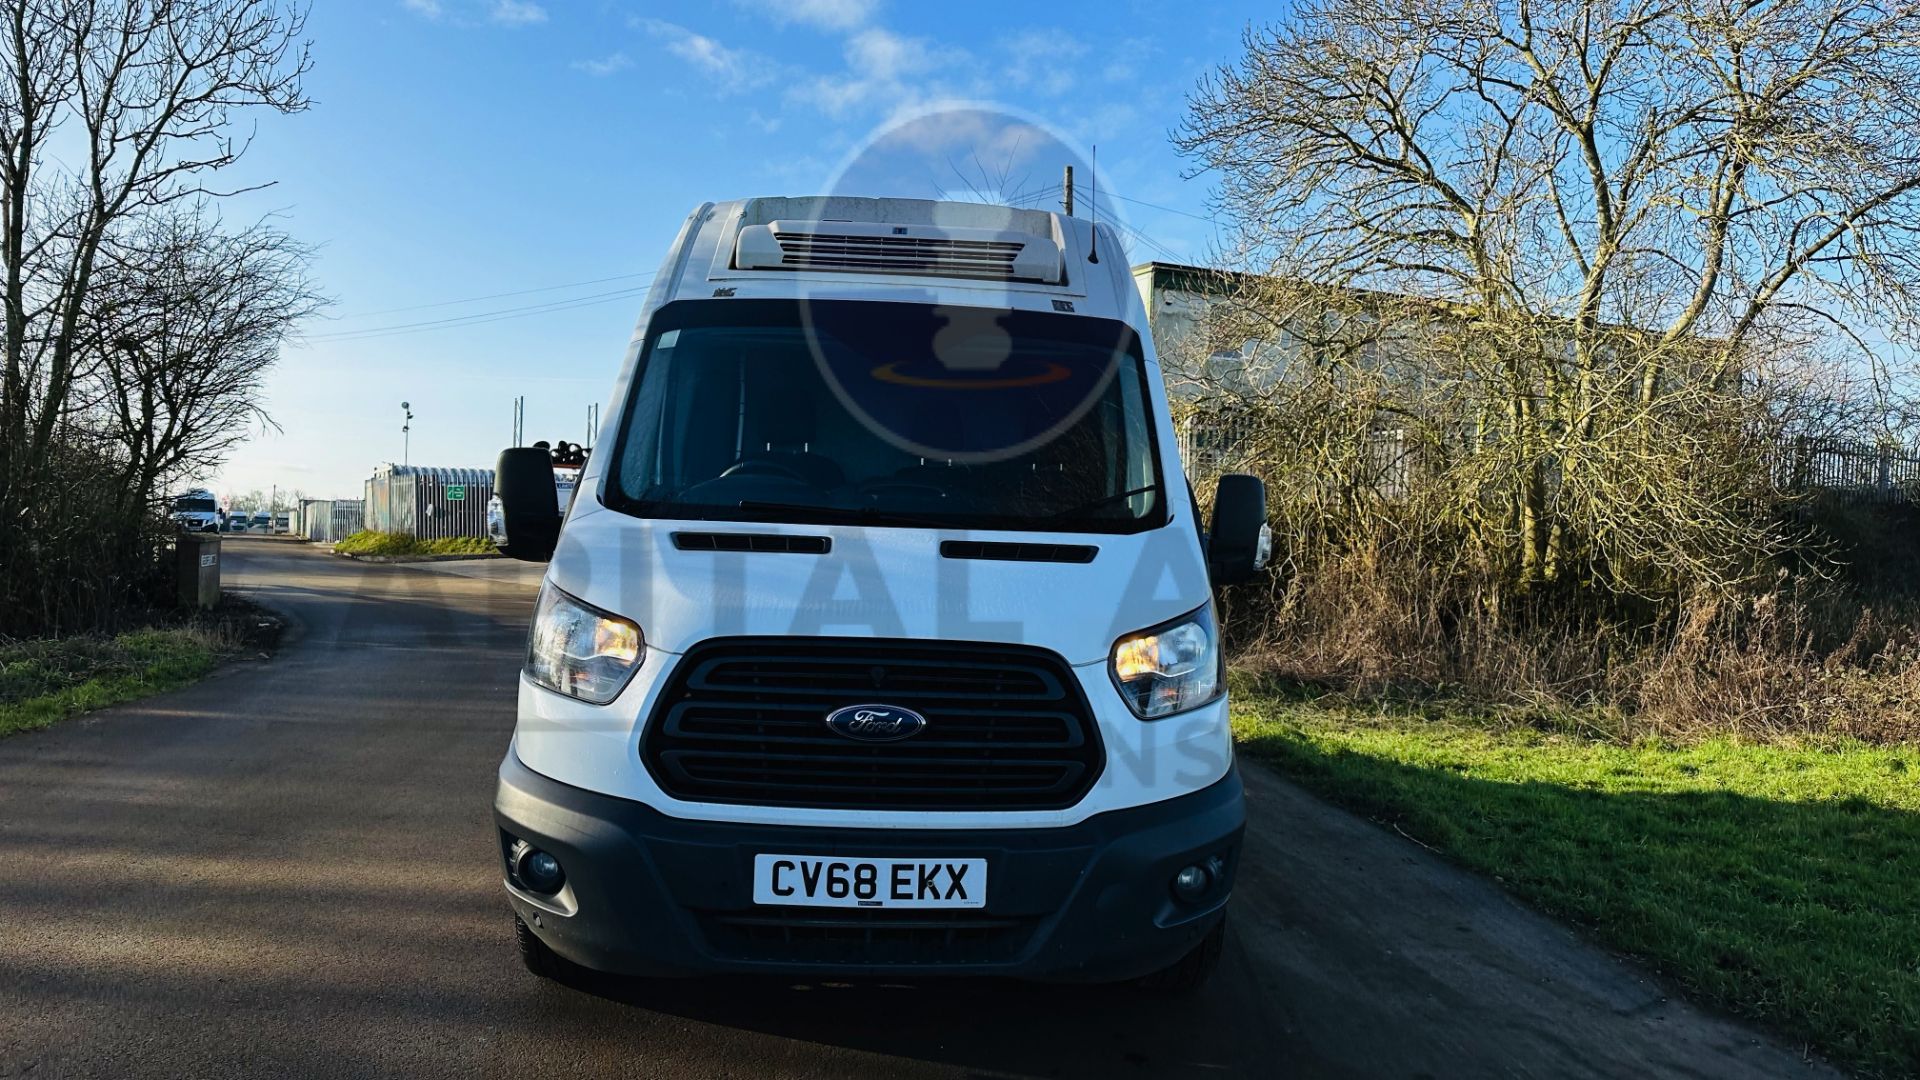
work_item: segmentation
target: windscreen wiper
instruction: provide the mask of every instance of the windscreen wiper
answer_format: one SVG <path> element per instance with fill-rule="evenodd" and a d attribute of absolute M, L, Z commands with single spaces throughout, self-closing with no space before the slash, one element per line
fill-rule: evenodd
<path fill-rule="evenodd" d="M 1160 489 L 1158 483 L 1100 497 L 1078 505 L 1047 515 L 1039 520 L 1054 521 L 1076 516 L 1090 510 L 1096 509 L 1109 504 L 1123 501 L 1148 493 L 1158 493 Z"/>
<path fill-rule="evenodd" d="M 787 514 L 808 514 L 856 524 L 927 528 L 951 528 L 953 523 L 932 518 L 883 510 L 873 507 L 842 507 L 829 505 L 749 500 L 741 500 L 736 504 L 739 509 L 753 512 Z"/>

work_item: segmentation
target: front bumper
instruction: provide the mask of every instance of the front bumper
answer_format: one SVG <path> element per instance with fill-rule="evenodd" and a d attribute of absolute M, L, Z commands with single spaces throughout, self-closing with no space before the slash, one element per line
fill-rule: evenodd
<path fill-rule="evenodd" d="M 494 810 L 503 854 L 516 838 L 554 854 L 567 874 L 558 896 L 541 898 L 507 883 L 513 909 L 554 952 L 589 969 L 649 977 L 721 974 L 806 975 L 988 975 L 1070 982 L 1120 981 L 1167 967 L 1196 945 L 1221 920 L 1234 876 L 1244 824 L 1243 791 L 1237 770 L 1200 792 L 1144 806 L 1102 813 L 1068 827 L 989 830 L 845 829 L 684 820 L 641 804 L 560 784 L 530 770 L 510 752 L 501 768 Z M 986 858 L 989 890 L 985 909 L 890 911 L 756 907 L 751 901 L 753 855 L 764 852 L 850 856 Z M 1169 884 L 1179 868 L 1216 857 L 1222 870 L 1214 887 L 1195 904 L 1175 900 Z"/>

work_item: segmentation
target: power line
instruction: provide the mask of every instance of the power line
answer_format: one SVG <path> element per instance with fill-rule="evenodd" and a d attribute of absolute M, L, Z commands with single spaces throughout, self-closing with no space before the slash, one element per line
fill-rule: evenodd
<path fill-rule="evenodd" d="M 1044 186 L 1021 191 L 1005 196 L 1009 205 L 1019 206 L 1031 202 L 1035 202 L 1048 197 L 1063 190 L 1063 184 L 1055 182 Z"/>
<path fill-rule="evenodd" d="M 599 305 L 643 294 L 647 290 L 640 288 L 596 297 L 562 301 L 526 309 L 515 309 L 493 313 L 480 313 L 464 319 L 390 328 L 375 328 L 355 334 L 308 338 L 307 342 L 325 344 L 354 342 L 443 330 L 448 330 Z"/>
<path fill-rule="evenodd" d="M 1217 219 L 1138 199 L 1110 193 L 1108 197 L 1131 203 L 1217 225 L 1221 224 Z"/>
<path fill-rule="evenodd" d="M 495 313 L 480 313 L 462 320 L 432 323 L 416 326 L 371 329 L 357 334 L 321 335 L 303 337 L 300 343 L 310 345 L 351 343 L 446 330 L 455 330 L 496 322 L 537 316 L 604 304 L 633 297 L 635 293 L 590 299 L 565 301 L 530 309 Z"/>
<path fill-rule="evenodd" d="M 311 335 L 305 339 L 308 343 L 327 343 L 354 342 L 438 330 L 453 329 L 598 305 L 643 294 L 648 290 L 645 285 L 621 290 L 490 312 L 480 312 L 454 318 L 320 335 Z"/>
<path fill-rule="evenodd" d="M 373 310 L 336 317 L 337 321 L 367 318 L 382 315 L 446 307 L 491 300 L 605 283 L 639 277 L 652 277 L 652 272 L 636 272 L 562 284 L 530 288 L 436 302 Z"/>
<path fill-rule="evenodd" d="M 1135 226 L 1116 220 L 1112 222 L 1119 227 L 1122 231 L 1157 250 L 1167 257 L 1170 261 L 1179 262 L 1183 261 L 1183 257 Z"/>

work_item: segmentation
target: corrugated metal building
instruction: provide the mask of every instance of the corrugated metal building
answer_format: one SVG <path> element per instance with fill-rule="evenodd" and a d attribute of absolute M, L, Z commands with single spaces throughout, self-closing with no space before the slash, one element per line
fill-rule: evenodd
<path fill-rule="evenodd" d="M 386 464 L 380 465 L 366 484 L 366 528 L 373 531 L 403 533 L 426 539 L 487 535 L 486 508 L 492 494 L 494 477 L 491 469 L 427 467 Z"/>
<path fill-rule="evenodd" d="M 318 500 L 304 499 L 292 516 L 291 523 L 293 534 L 321 542 L 335 542 L 363 529 L 364 509 L 362 500 Z"/>

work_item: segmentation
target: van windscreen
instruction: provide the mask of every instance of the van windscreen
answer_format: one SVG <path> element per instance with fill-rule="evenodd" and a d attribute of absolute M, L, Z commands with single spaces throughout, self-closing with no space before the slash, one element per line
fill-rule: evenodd
<path fill-rule="evenodd" d="M 646 517 L 779 521 L 839 521 L 1045 531 L 1133 532 L 1165 522 L 1166 502 L 1154 447 L 1145 365 L 1138 337 L 1121 322 L 1075 315 L 892 302 L 716 299 L 669 304 L 653 316 L 619 437 L 609 493 L 616 509 Z"/>

